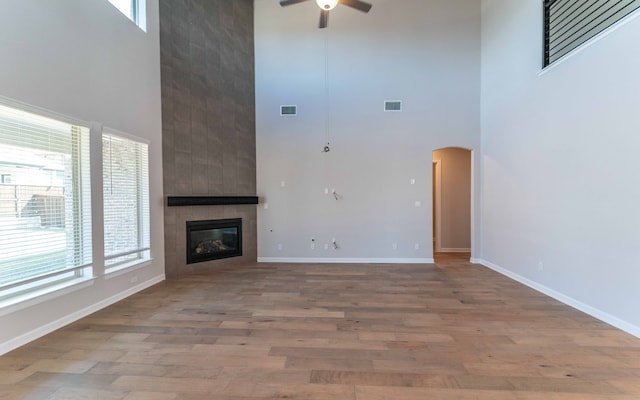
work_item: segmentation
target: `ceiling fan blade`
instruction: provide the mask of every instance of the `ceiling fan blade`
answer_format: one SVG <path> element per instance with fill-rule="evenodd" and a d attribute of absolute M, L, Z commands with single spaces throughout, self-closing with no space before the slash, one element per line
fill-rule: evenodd
<path fill-rule="evenodd" d="M 328 25 L 329 11 L 327 10 L 321 10 L 321 12 L 319 24 L 319 28 L 326 28 Z"/>
<path fill-rule="evenodd" d="M 340 0 L 340 4 L 351 7 L 358 10 L 363 12 L 368 13 L 372 7 L 372 5 L 368 3 L 358 0 Z"/>
<path fill-rule="evenodd" d="M 282 0 L 281 2 L 280 0 L 280 5 L 283 7 L 300 3 L 309 1 L 311 0 Z"/>

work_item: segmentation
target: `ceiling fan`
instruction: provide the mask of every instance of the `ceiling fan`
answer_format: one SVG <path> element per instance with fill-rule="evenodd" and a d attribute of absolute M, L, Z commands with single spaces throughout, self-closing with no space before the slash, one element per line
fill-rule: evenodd
<path fill-rule="evenodd" d="M 368 13 L 372 7 L 372 5 L 363 1 L 357 0 L 316 0 L 316 2 L 321 9 L 319 28 L 326 28 L 328 24 L 329 11 L 336 7 L 339 3 L 349 7 L 356 9 L 365 13 Z M 300 3 L 309 1 L 311 0 L 281 0 L 279 4 L 283 7 Z"/>

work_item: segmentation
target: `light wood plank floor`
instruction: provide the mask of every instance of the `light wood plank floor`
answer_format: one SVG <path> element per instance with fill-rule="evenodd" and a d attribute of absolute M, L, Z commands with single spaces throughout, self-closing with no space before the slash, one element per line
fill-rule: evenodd
<path fill-rule="evenodd" d="M 624 333 L 482 267 L 469 264 L 459 255 L 440 255 L 438 265 L 295 265 L 265 264 L 246 266 L 162 283 L 0 358 L 0 399 L 168 399 L 258 400 L 263 399 L 355 400 L 640 400 L 640 340 Z"/>

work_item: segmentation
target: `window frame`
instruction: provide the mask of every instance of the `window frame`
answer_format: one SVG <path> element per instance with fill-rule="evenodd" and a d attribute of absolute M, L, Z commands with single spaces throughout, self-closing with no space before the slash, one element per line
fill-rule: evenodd
<path fill-rule="evenodd" d="M 129 0 L 130 7 L 128 13 L 126 13 L 122 10 L 115 4 L 113 0 L 107 0 L 113 7 L 124 15 L 141 29 L 146 32 L 147 28 L 146 23 L 146 0 Z"/>

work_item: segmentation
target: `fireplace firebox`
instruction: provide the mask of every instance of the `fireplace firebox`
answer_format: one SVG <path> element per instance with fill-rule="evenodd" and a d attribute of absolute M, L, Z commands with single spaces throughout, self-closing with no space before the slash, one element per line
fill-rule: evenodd
<path fill-rule="evenodd" d="M 242 255 L 242 219 L 221 219 L 219 220 L 187 221 L 187 228 L 186 232 L 187 240 L 187 264 L 190 264 L 225 258 L 240 256 Z"/>

